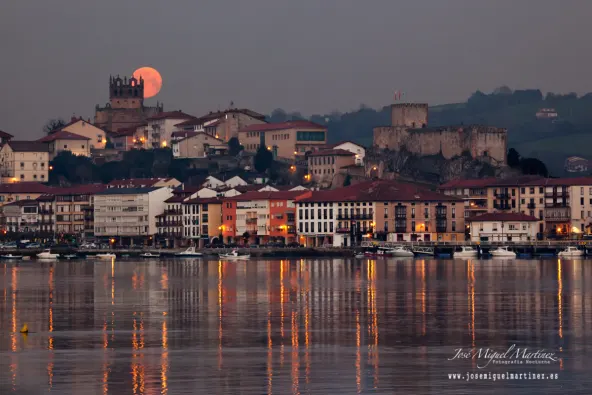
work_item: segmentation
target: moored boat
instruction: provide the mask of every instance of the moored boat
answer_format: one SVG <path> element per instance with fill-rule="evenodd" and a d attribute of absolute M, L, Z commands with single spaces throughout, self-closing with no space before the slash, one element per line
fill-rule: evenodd
<path fill-rule="evenodd" d="M 36 255 L 38 259 L 55 259 L 59 258 L 60 255 L 59 254 L 51 253 L 51 250 L 49 249 L 45 249 L 40 253 Z"/>
<path fill-rule="evenodd" d="M 239 260 L 245 260 L 250 258 L 250 254 L 239 254 L 237 250 L 233 250 L 233 251 L 227 254 L 219 254 L 220 259 Z"/>
<path fill-rule="evenodd" d="M 393 257 L 392 251 L 393 249 L 392 248 L 384 247 L 372 247 L 364 250 L 364 255 L 367 257 Z"/>
<path fill-rule="evenodd" d="M 160 256 L 160 254 L 154 254 L 150 252 L 148 252 L 146 253 L 140 254 L 140 257 L 145 258 L 159 258 Z"/>
<path fill-rule="evenodd" d="M 0 258 L 1 259 L 15 260 L 19 260 L 23 258 L 23 256 L 21 255 L 5 254 L 7 255 L 1 255 Z"/>
<path fill-rule="evenodd" d="M 509 247 L 505 246 L 501 246 L 489 252 L 493 257 L 504 258 L 516 258 L 516 253 L 512 251 L 509 250 Z"/>
<path fill-rule="evenodd" d="M 584 255 L 584 251 L 579 249 L 576 247 L 568 246 L 568 247 L 558 253 L 559 258 L 560 257 L 581 257 Z"/>
<path fill-rule="evenodd" d="M 412 251 L 407 248 L 403 246 L 398 246 L 390 250 L 389 253 L 394 257 L 414 257 L 414 253 Z"/>
<path fill-rule="evenodd" d="M 195 247 L 192 246 L 186 249 L 186 250 L 175 254 L 175 257 L 187 257 L 185 258 L 192 257 L 199 257 L 203 256 L 203 254 L 199 252 L 196 251 Z"/>
<path fill-rule="evenodd" d="M 467 258 L 476 258 L 478 255 L 478 251 L 472 247 L 470 246 L 461 246 L 461 250 L 459 251 L 454 251 L 454 255 L 453 253 L 454 258 L 462 258 L 460 259 Z"/>

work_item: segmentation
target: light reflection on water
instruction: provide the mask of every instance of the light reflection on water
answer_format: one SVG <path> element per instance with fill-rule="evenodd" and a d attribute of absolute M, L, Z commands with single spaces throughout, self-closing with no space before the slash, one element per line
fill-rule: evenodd
<path fill-rule="evenodd" d="M 592 261 L 543 260 L 485 261 L 303 259 L 236 262 L 197 260 L 29 263 L 0 263 L 0 393 L 38 393 L 47 391 L 82 394 L 104 393 L 162 394 L 223 393 L 391 393 L 396 390 L 406 393 L 531 393 L 533 389 L 549 393 L 575 393 L 591 386 L 587 368 L 592 318 L 590 314 Z M 503 350 L 514 343 L 518 346 L 556 351 L 560 358 L 556 365 L 512 368 L 518 372 L 527 371 L 561 373 L 558 382 L 451 382 L 447 374 L 477 371 L 476 360 L 448 361 L 456 348 L 491 347 Z M 25 321 L 31 332 L 26 336 L 17 332 Z M 497 366 L 489 370 L 502 373 L 513 369 Z"/>

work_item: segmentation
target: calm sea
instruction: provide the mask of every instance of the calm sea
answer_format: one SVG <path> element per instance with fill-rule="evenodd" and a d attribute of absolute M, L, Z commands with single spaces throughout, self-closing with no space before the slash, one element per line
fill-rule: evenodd
<path fill-rule="evenodd" d="M 219 394 L 307 394 L 403 393 L 408 394 L 590 393 L 592 386 L 592 261 L 580 260 L 458 260 L 333 259 L 253 260 L 244 263 L 201 259 L 40 262 L 0 262 L 0 394 Z M 30 332 L 27 336 L 17 332 L 26 322 Z"/>

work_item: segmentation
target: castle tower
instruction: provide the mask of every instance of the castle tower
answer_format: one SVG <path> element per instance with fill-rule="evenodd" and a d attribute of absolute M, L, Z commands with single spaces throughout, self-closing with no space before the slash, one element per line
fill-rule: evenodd
<path fill-rule="evenodd" d="M 410 128 L 425 128 L 428 124 L 428 103 L 398 103 L 392 105 L 391 112 L 392 126 L 404 126 Z"/>
<path fill-rule="evenodd" d="M 117 77 L 110 77 L 109 90 L 110 104 L 112 108 L 143 108 L 144 88 L 144 80 L 140 77 L 139 81 L 132 76 L 128 81 L 127 77 L 121 79 L 118 75 Z"/>

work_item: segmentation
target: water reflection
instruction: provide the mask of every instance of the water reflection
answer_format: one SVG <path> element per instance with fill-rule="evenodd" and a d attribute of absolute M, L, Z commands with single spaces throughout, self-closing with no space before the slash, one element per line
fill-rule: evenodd
<path fill-rule="evenodd" d="M 564 373 L 563 392 L 551 384 L 527 383 L 547 393 L 565 393 L 575 381 L 590 382 L 585 370 L 592 318 L 586 306 L 592 299 L 590 262 L 557 260 L 537 261 L 478 261 L 303 259 L 240 262 L 206 261 L 158 261 L 64 262 L 54 265 L 26 262 L 4 265 L 0 271 L 2 298 L 0 305 L 0 393 L 135 393 L 187 394 L 208 391 L 212 393 L 335 393 L 394 392 L 396 387 L 407 393 L 445 393 L 474 392 L 475 386 L 450 386 L 446 373 L 475 369 L 475 360 L 459 366 L 446 361 L 456 347 L 504 347 L 513 343 L 534 349 L 543 347 L 560 353 L 559 365 L 536 370 Z M 25 321 L 33 332 L 26 338 L 17 332 Z M 513 389 L 498 382 L 488 389 Z"/>

